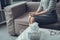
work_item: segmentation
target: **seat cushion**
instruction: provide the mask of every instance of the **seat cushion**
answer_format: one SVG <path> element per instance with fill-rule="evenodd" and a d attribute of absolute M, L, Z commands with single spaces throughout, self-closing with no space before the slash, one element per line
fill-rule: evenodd
<path fill-rule="evenodd" d="M 25 13 L 19 17 L 13 21 L 15 21 L 15 33 L 18 35 L 22 33 L 28 26 L 28 13 Z"/>
<path fill-rule="evenodd" d="M 25 14 L 21 16 L 16 19 L 15 18 L 15 23 L 22 25 L 28 25 L 28 15 L 29 13 L 28 12 L 26 13 Z"/>

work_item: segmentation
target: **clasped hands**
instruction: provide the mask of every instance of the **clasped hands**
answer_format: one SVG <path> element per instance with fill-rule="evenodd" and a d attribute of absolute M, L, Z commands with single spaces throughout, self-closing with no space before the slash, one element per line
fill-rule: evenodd
<path fill-rule="evenodd" d="M 46 11 L 43 11 L 39 12 L 30 12 L 29 15 L 33 17 L 34 16 L 39 15 L 41 15 L 48 12 Z"/>
<path fill-rule="evenodd" d="M 38 12 L 30 12 L 29 14 L 30 16 L 34 16 L 38 15 Z"/>

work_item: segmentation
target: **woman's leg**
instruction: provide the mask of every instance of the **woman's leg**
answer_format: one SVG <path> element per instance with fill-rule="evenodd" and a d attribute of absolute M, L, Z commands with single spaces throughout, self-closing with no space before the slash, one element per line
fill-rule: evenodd
<path fill-rule="evenodd" d="M 29 15 L 28 21 L 30 25 L 31 24 L 35 22 L 34 17 L 33 17 Z M 33 13 L 35 12 L 30 12 Z"/>
<path fill-rule="evenodd" d="M 28 19 L 28 23 L 31 24 L 31 21 L 30 23 L 31 16 L 29 15 Z"/>
<path fill-rule="evenodd" d="M 34 19 L 34 17 L 29 16 L 29 24 L 31 24 L 35 22 Z"/>

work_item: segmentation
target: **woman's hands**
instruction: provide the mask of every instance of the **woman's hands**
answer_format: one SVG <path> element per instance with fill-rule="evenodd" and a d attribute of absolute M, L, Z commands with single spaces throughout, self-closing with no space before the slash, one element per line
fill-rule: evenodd
<path fill-rule="evenodd" d="M 29 14 L 30 16 L 34 16 L 38 15 L 37 12 L 30 12 Z"/>
<path fill-rule="evenodd" d="M 41 15 L 48 12 L 44 11 L 40 11 L 42 12 L 31 12 L 30 11 L 29 16 L 33 16 L 32 17 L 37 15 Z"/>
<path fill-rule="evenodd" d="M 30 11 L 29 16 L 34 16 L 35 14 L 35 12 L 31 12 Z"/>

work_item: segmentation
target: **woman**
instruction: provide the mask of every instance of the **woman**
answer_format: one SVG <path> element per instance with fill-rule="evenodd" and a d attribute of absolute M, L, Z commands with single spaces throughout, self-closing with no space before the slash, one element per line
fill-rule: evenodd
<path fill-rule="evenodd" d="M 35 22 L 38 22 L 39 24 L 40 25 L 44 25 L 53 23 L 57 22 L 57 17 L 55 7 L 56 9 L 56 4 L 57 0 L 41 0 L 40 5 L 36 12 L 31 12 L 29 15 L 29 24 L 31 24 Z"/>

